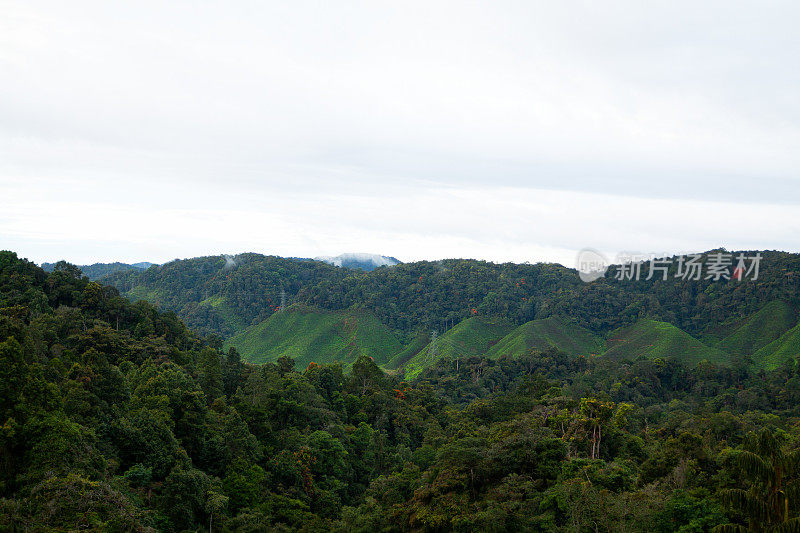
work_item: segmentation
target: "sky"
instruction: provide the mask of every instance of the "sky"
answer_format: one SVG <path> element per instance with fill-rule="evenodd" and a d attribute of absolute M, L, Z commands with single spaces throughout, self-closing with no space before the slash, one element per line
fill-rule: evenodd
<path fill-rule="evenodd" d="M 457 257 L 520 262 L 555 261 L 573 267 L 577 251 L 588 246 L 605 252 L 682 253 L 718 248 L 800 250 L 800 31 L 800 4 L 791 1 L 727 2 L 543 2 L 329 1 L 255 2 L 57 2 L 0 0 L 0 246 L 37 262 L 65 259 L 75 263 L 152 261 L 246 251 L 308 258 L 350 252 L 381 253 L 404 261 Z"/>

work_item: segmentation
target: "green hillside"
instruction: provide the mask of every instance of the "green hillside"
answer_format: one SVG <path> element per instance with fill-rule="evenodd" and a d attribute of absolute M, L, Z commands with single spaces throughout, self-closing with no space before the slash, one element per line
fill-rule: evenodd
<path fill-rule="evenodd" d="M 754 366 L 759 369 L 770 370 L 777 368 L 782 363 L 788 360 L 796 358 L 800 355 L 800 323 L 771 343 L 757 351 L 753 356 Z"/>
<path fill-rule="evenodd" d="M 144 300 L 154 304 L 160 306 L 163 298 L 164 298 L 164 293 L 162 290 L 154 288 L 149 288 L 145 286 L 135 286 L 125 294 L 131 301 Z"/>
<path fill-rule="evenodd" d="M 576 355 L 596 355 L 604 352 L 604 344 L 602 340 L 591 332 L 570 320 L 557 317 L 551 317 L 545 319 L 533 320 L 518 327 L 502 339 L 490 349 L 487 356 L 494 359 L 504 355 L 515 357 L 521 356 L 533 349 L 544 351 L 549 348 L 555 348 L 564 353 Z"/>
<path fill-rule="evenodd" d="M 721 349 L 733 355 L 751 355 L 779 338 L 797 323 L 797 316 L 795 311 L 787 302 L 776 300 L 769 303 L 760 310 L 737 325 L 731 334 L 724 338 L 717 346 Z"/>
<path fill-rule="evenodd" d="M 242 332 L 248 325 L 244 318 L 236 314 L 236 312 L 223 295 L 216 295 L 202 301 L 197 304 L 197 308 L 207 308 L 217 314 L 224 322 L 226 329 L 232 331 L 238 331 Z"/>
<path fill-rule="evenodd" d="M 420 373 L 426 365 L 431 364 L 440 358 L 457 359 L 477 355 L 487 354 L 494 345 L 515 328 L 511 322 L 502 319 L 478 317 L 472 317 L 461 322 L 438 337 L 436 342 L 435 353 L 432 353 L 432 345 L 428 344 L 408 361 L 405 365 L 405 374 L 407 379 L 411 379 Z"/>
<path fill-rule="evenodd" d="M 202 335 L 215 334 L 224 338 L 242 333 L 245 327 L 262 322 L 273 313 L 280 304 L 282 292 L 289 303 L 299 302 L 298 295 L 302 290 L 323 283 L 331 283 L 344 276 L 345 270 L 319 261 L 268 256 L 252 253 L 245 253 L 232 256 L 211 256 L 173 261 L 146 269 L 133 269 L 115 272 L 105 277 L 103 281 L 114 286 L 133 302 L 143 298 L 164 310 L 174 311 L 191 328 Z M 360 302 L 348 302 L 347 308 Z"/>
<path fill-rule="evenodd" d="M 649 319 L 641 319 L 632 326 L 618 329 L 610 333 L 607 343 L 608 348 L 603 357 L 633 360 L 641 356 L 649 359 L 662 358 L 675 358 L 689 364 L 695 364 L 703 360 L 721 363 L 726 363 L 730 356 L 718 349 L 709 347 L 682 330 L 671 324 Z"/>
<path fill-rule="evenodd" d="M 430 336 L 427 332 L 423 332 L 416 335 L 409 344 L 398 353 L 392 357 L 392 359 L 384 365 L 386 369 L 393 370 L 398 369 L 425 348 L 430 342 Z"/>
<path fill-rule="evenodd" d="M 320 364 L 337 362 L 350 363 L 361 355 L 372 357 L 377 364 L 383 364 L 402 349 L 402 345 L 387 328 L 371 314 L 359 311 L 323 311 L 299 304 L 288 307 L 285 312 L 275 313 L 265 320 L 226 340 L 225 347 L 234 346 L 246 361 L 257 363 L 273 361 L 284 355 L 296 359 L 298 368 L 303 368 L 313 361 Z"/>

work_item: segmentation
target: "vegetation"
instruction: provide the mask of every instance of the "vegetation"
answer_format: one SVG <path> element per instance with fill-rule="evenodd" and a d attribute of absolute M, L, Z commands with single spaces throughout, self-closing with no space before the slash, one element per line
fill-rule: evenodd
<path fill-rule="evenodd" d="M 387 339 L 356 331 L 358 351 L 303 365 L 282 354 L 260 365 L 243 362 L 239 352 L 214 335 L 203 337 L 186 328 L 176 314 L 143 302 L 131 303 L 113 288 L 86 279 L 76 267 L 61 262 L 50 274 L 8 251 L 0 256 L 0 531 L 476 531 L 685 531 L 794 531 L 800 518 L 796 489 L 800 426 L 800 361 L 790 347 L 774 369 L 752 367 L 744 357 L 718 363 L 707 353 L 718 353 L 678 327 L 685 319 L 673 314 L 671 324 L 641 316 L 625 326 L 627 353 L 610 337 L 607 342 L 613 356 L 560 352 L 561 338 L 589 346 L 591 337 L 563 318 L 531 324 L 512 306 L 504 319 L 502 297 L 444 331 L 463 343 L 458 358 L 439 358 L 422 366 L 413 381 L 384 371 L 367 353 Z M 264 317 L 274 329 L 336 348 L 344 318 L 357 317 L 372 330 L 396 333 L 366 294 L 361 306 L 324 309 L 296 305 Z M 712 288 L 686 310 L 699 320 L 716 309 L 720 320 L 694 324 L 694 331 L 734 331 L 773 299 L 738 311 L 738 285 L 730 290 Z M 575 310 L 597 309 L 597 320 L 574 319 L 596 333 L 614 322 L 602 314 L 605 307 L 590 298 Z M 431 342 L 413 333 L 395 345 L 394 363 Z M 369 276 L 388 276 L 401 266 L 345 275 L 341 282 L 360 284 Z M 591 288 L 614 309 L 610 280 Z M 544 318 L 559 316 L 569 301 L 554 299 Z M 492 340 L 505 337 L 511 353 L 493 353 Z M 650 339 L 663 340 L 664 347 L 641 346 Z"/>
<path fill-rule="evenodd" d="M 331 283 L 341 278 L 347 271 L 323 262 L 299 259 L 291 259 L 255 254 L 242 254 L 235 256 L 213 256 L 174 261 L 144 270 L 132 270 L 117 272 L 102 280 L 113 285 L 134 301 L 144 299 L 163 309 L 177 313 L 190 328 L 204 335 L 213 333 L 225 337 L 241 332 L 245 327 L 260 323 L 282 306 L 281 294 L 285 295 L 288 304 L 293 302 L 301 288 L 320 283 Z"/>
<path fill-rule="evenodd" d="M 138 269 L 143 270 L 148 268 L 154 264 L 146 262 L 131 264 L 118 262 L 112 263 L 97 263 L 89 265 L 79 265 L 78 267 L 83 275 L 87 276 L 90 280 L 95 281 L 114 273 Z M 51 272 L 56 268 L 56 263 L 44 263 L 40 266 L 47 272 Z"/>
<path fill-rule="evenodd" d="M 551 264 L 500 264 L 471 260 L 424 261 L 377 268 L 370 272 L 338 268 L 322 262 L 248 254 L 231 257 L 218 256 L 176 261 L 142 271 L 118 272 L 104 279 L 132 300 L 144 299 L 164 310 L 173 311 L 200 335 L 215 334 L 226 339 L 266 320 L 280 306 L 282 290 L 288 304 L 303 303 L 322 311 L 343 311 L 356 308 L 372 313 L 405 346 L 437 329 L 441 334 L 468 318 L 502 319 L 517 327 L 533 320 L 553 319 L 566 320 L 603 338 L 616 329 L 632 326 L 643 318 L 668 323 L 733 358 L 753 355 L 795 324 L 800 300 L 800 255 L 777 252 L 762 252 L 763 258 L 758 280 L 685 280 L 675 276 L 674 265 L 667 280 L 615 280 L 613 269 L 602 279 L 588 285 L 580 281 L 574 270 Z M 572 332 L 551 334 L 572 339 Z M 415 354 L 405 353 L 405 361 Z"/>
<path fill-rule="evenodd" d="M 736 531 L 756 531 L 779 532 L 800 530 L 800 517 L 792 516 L 800 506 L 800 480 L 797 476 L 800 465 L 800 452 L 793 450 L 787 453 L 784 449 L 784 442 L 770 431 L 766 429 L 756 434 L 752 434 L 743 448 L 732 453 L 731 461 L 742 478 L 747 481 L 749 489 L 733 488 L 720 491 L 720 499 L 734 511 L 747 521 L 747 527 L 732 523 L 715 527 L 715 532 Z"/>
<path fill-rule="evenodd" d="M 590 284 L 580 282 L 574 271 L 558 265 L 499 264 L 470 260 L 425 261 L 378 268 L 370 272 L 339 268 L 317 261 L 246 254 L 176 261 L 144 271 L 119 272 L 106 278 L 134 302 L 142 298 L 164 309 L 174 311 L 201 335 L 216 334 L 240 350 L 247 361 L 264 362 L 287 354 L 307 362 L 352 362 L 361 352 L 370 355 L 388 370 L 398 370 L 410 379 L 441 357 L 460 358 L 468 355 L 515 356 L 552 347 L 572 355 L 602 355 L 619 360 L 643 358 L 680 358 L 692 365 L 707 360 L 732 366 L 744 361 L 754 368 L 772 369 L 793 357 L 798 338 L 788 330 L 796 324 L 800 301 L 800 255 L 764 251 L 759 280 L 683 280 L 672 271 L 666 280 L 618 281 L 610 271 L 605 278 Z M 362 331 L 354 346 L 344 349 L 346 335 L 329 313 L 350 313 L 356 310 L 367 318 L 361 321 L 373 331 Z M 288 304 L 301 303 L 318 313 L 304 322 L 302 333 L 285 319 L 268 320 L 281 305 L 281 294 Z M 503 331 L 478 331 L 481 323 L 503 322 Z M 440 333 L 433 357 L 429 345 L 433 329 Z"/>
<path fill-rule="evenodd" d="M 760 310 L 739 323 L 733 331 L 719 343 L 718 347 L 731 355 L 752 355 L 762 348 L 778 339 L 783 334 L 797 324 L 798 311 L 783 300 L 776 300 L 767 304 Z"/>
<path fill-rule="evenodd" d="M 513 325 L 504 319 L 490 319 L 478 317 L 472 317 L 461 322 L 432 341 L 403 365 L 407 379 L 415 378 L 425 367 L 441 358 L 458 361 L 463 358 L 487 353 L 491 347 L 512 330 Z"/>
<path fill-rule="evenodd" d="M 797 357 L 800 347 L 800 325 L 799 325 L 786 332 L 773 342 L 757 351 L 753 356 L 754 363 L 757 368 L 774 369 L 778 367 L 783 363 L 790 361 Z"/>
<path fill-rule="evenodd" d="M 608 341 L 608 350 L 604 353 L 604 357 L 631 360 L 641 357 L 650 359 L 663 358 L 678 358 L 690 364 L 696 364 L 702 361 L 711 361 L 721 363 L 727 363 L 729 358 L 724 352 L 707 346 L 671 324 L 648 319 L 642 319 L 632 326 L 616 330 L 609 335 Z"/>
<path fill-rule="evenodd" d="M 487 353 L 487 357 L 496 358 L 504 355 L 515 357 L 519 357 L 533 350 L 544 351 L 553 348 L 561 352 L 572 355 L 597 356 L 605 351 L 605 344 L 603 340 L 588 330 L 567 319 L 556 317 L 545 318 L 528 322 L 517 328 L 494 345 Z"/>
<path fill-rule="evenodd" d="M 424 331 L 421 331 L 399 352 L 392 357 L 384 366 L 384 368 L 394 371 L 406 365 L 410 359 L 419 353 L 429 345 L 431 341 L 431 335 Z"/>
<path fill-rule="evenodd" d="M 354 310 L 333 312 L 316 310 L 301 304 L 290 305 L 284 312 L 275 313 L 261 323 L 251 327 L 226 341 L 225 347 L 233 347 L 248 361 L 256 363 L 275 361 L 282 357 L 293 357 L 299 365 L 341 362 L 350 364 L 362 356 L 370 357 L 378 364 L 384 364 L 403 347 L 389 330 L 368 312 Z"/>

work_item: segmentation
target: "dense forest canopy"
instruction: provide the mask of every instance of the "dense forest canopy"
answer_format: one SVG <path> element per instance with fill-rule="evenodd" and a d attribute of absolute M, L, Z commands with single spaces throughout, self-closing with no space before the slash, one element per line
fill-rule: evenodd
<path fill-rule="evenodd" d="M 288 357 L 260 365 L 244 364 L 235 348 L 223 351 L 219 337 L 196 335 L 173 313 L 144 302 L 131 303 L 112 287 L 87 280 L 74 266 L 60 262 L 50 274 L 10 252 L 1 252 L 0 269 L 0 530 L 239 531 L 287 530 L 394 531 L 706 531 L 728 523 L 759 531 L 795 531 L 800 513 L 796 456 L 800 437 L 800 369 L 796 355 L 768 373 L 745 364 L 686 363 L 673 359 L 582 357 L 550 349 L 492 358 L 482 355 L 434 361 L 409 383 L 385 371 L 364 355 L 346 369 L 341 363 L 298 365 Z M 514 266 L 455 261 L 379 269 L 368 275 L 310 263 L 295 271 L 296 263 L 271 260 L 293 273 L 295 284 L 282 288 L 315 301 L 323 296 L 318 284 L 342 287 L 342 299 L 365 289 L 369 275 L 378 277 L 376 295 L 412 277 L 419 284 L 458 283 L 446 268 L 477 270 L 469 280 L 483 279 L 489 286 L 506 276 L 525 273 L 526 294 L 566 293 L 551 306 L 619 309 L 613 295 L 646 293 L 642 284 L 602 281 L 593 287 L 577 285 L 568 270 L 548 265 Z M 692 288 L 665 284 L 648 304 L 667 308 L 667 295 L 694 293 L 686 302 L 687 318 L 734 319 L 760 307 L 747 300 L 760 292 L 745 286 L 704 286 L 701 293 L 717 295 L 712 304 Z M 766 277 L 760 300 L 792 296 L 797 289 Z M 467 283 L 451 296 L 469 303 L 485 298 Z M 796 257 L 779 255 L 770 260 L 794 269 Z M 198 259 L 197 276 L 215 275 Z M 581 304 L 571 292 L 598 295 Z M 694 331 L 709 329 L 712 323 L 696 325 Z M 414 298 L 413 288 L 397 294 Z M 527 320 L 509 311 L 511 321 Z M 330 307 L 351 305 L 346 298 Z"/>
<path fill-rule="evenodd" d="M 112 263 L 96 263 L 89 265 L 77 265 L 83 275 L 87 276 L 91 280 L 95 281 L 114 273 L 117 272 L 132 270 L 145 270 L 154 264 L 147 262 L 141 262 L 132 264 L 117 262 Z M 46 272 L 51 272 L 56 268 L 56 263 L 42 263 L 41 266 Z"/>

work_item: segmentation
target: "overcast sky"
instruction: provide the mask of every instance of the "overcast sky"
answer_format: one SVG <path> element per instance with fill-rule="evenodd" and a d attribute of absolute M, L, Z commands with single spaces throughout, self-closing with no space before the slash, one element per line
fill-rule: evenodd
<path fill-rule="evenodd" d="M 328 2 L 49 2 L 0 0 L 0 246 L 37 262 L 66 258 L 73 262 L 167 260 L 175 258 L 246 251 L 308 257 L 353 251 L 389 254 L 405 261 L 425 258 L 472 257 L 500 261 L 557 261 L 573 266 L 576 250 L 589 246 L 606 251 L 685 252 L 715 248 L 800 250 L 800 2 L 781 2 L 564 2 Z"/>

